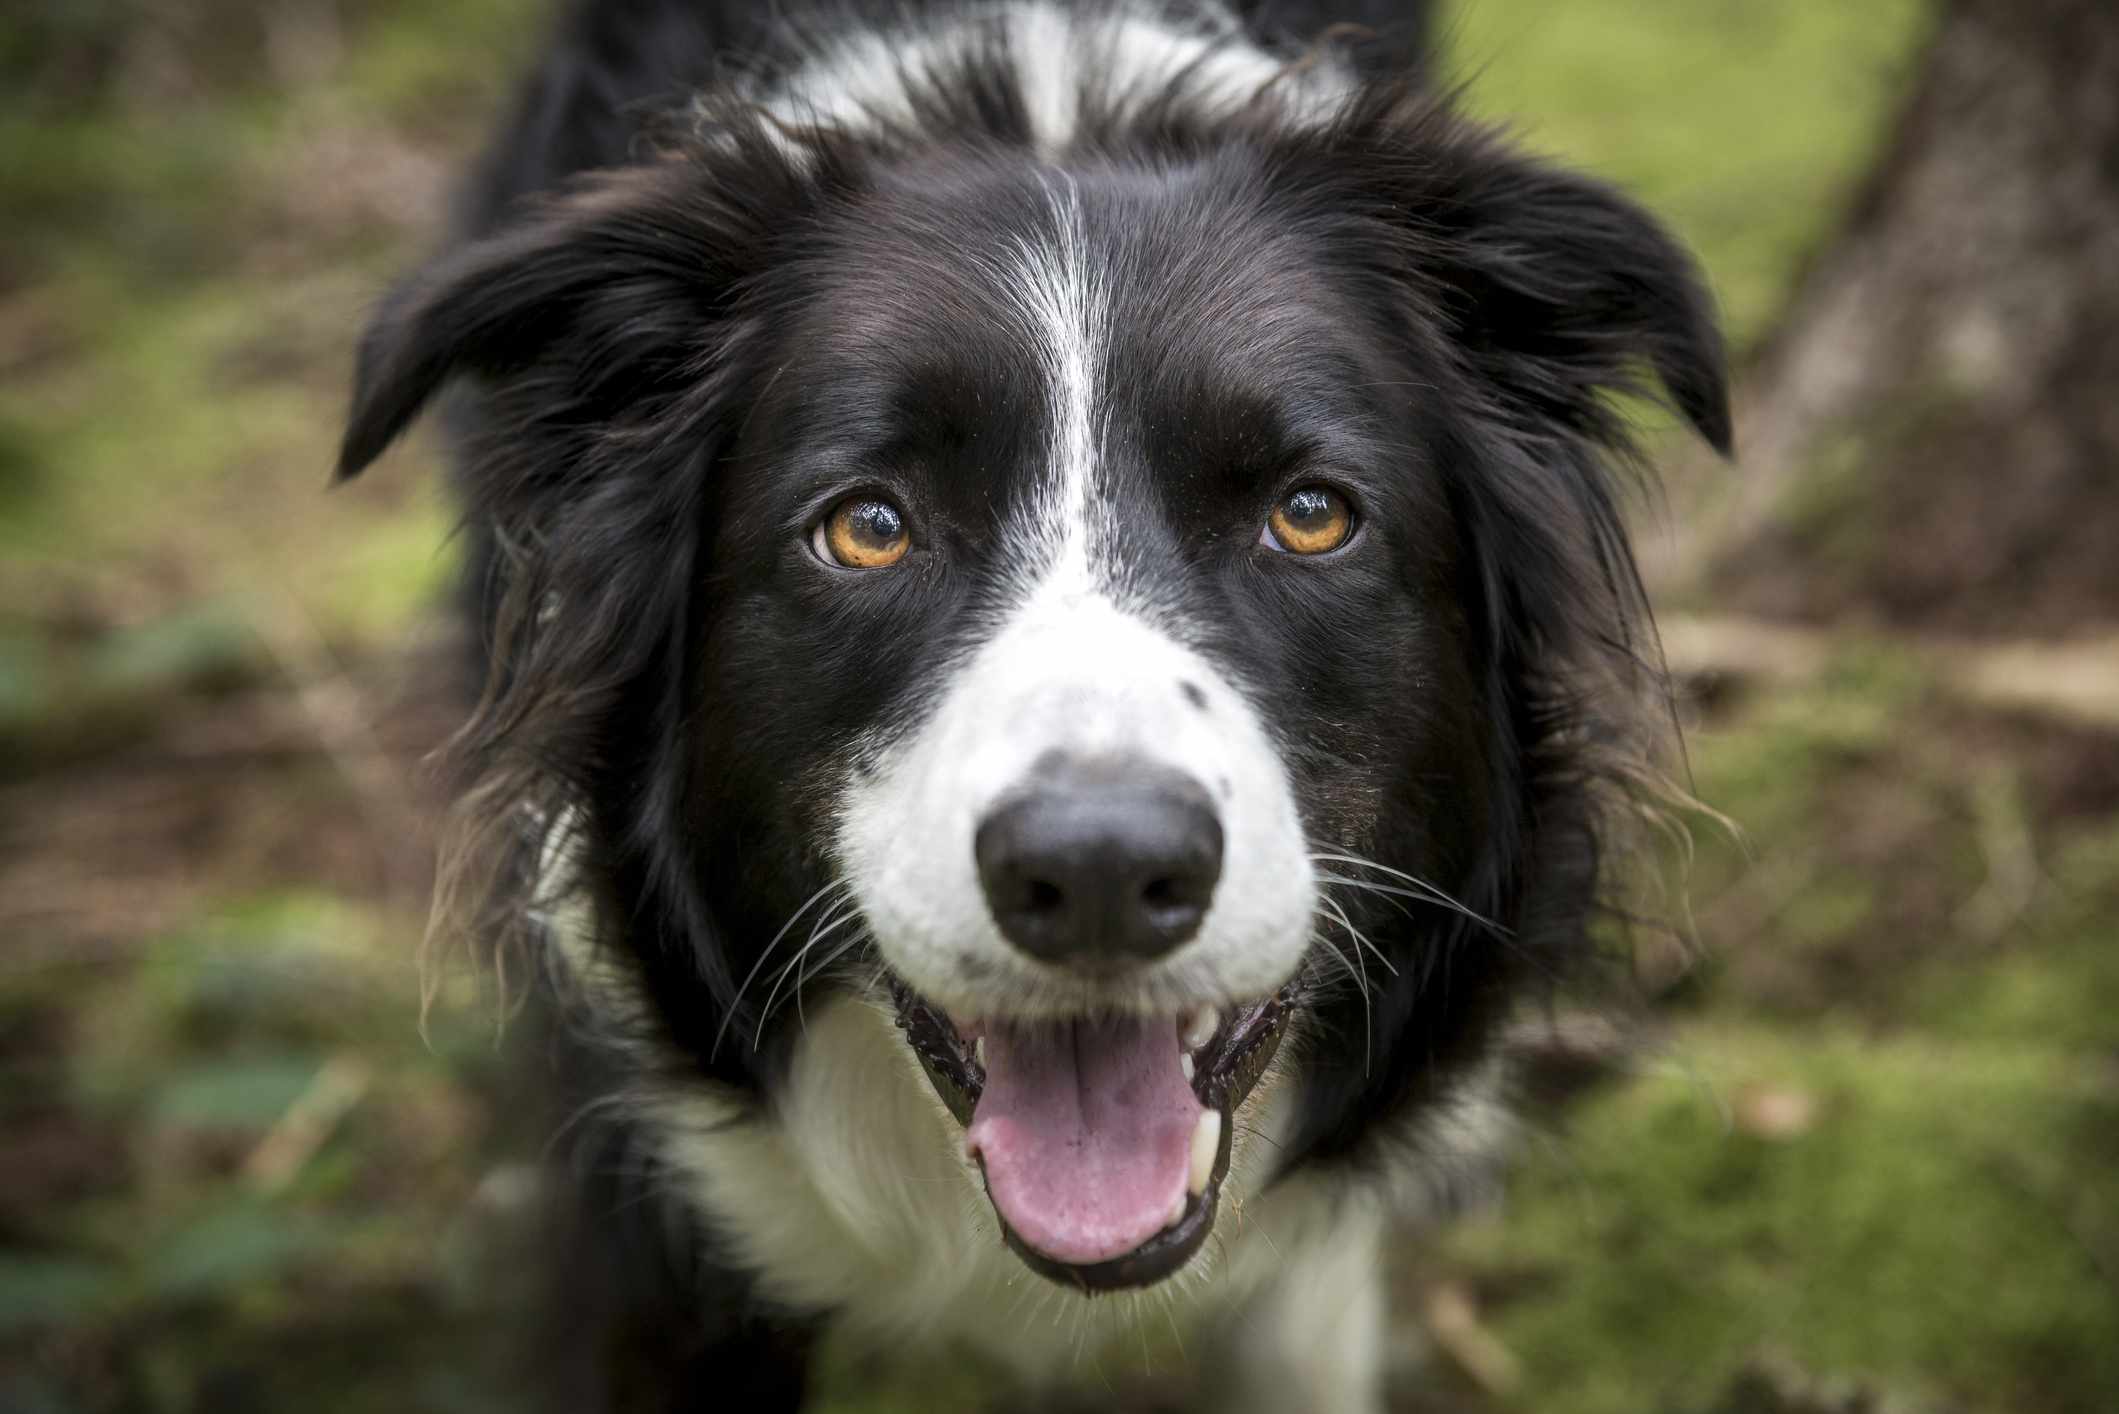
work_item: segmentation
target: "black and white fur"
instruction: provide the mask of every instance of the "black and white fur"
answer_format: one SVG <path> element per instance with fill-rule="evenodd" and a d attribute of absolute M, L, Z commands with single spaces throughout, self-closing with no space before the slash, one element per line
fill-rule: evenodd
<path fill-rule="evenodd" d="M 1142 1320 L 1194 1329 L 1202 1351 L 1239 1316 L 1220 1403 L 1329 1411 L 1375 1408 L 1382 1312 L 1375 1245 L 1387 1216 L 1447 1197 L 1499 1147 L 1500 1028 L 1594 955 L 1586 936 L 1614 833 L 1653 775 L 1656 674 L 1610 468 L 1628 452 L 1611 396 L 1651 373 L 1710 443 L 1729 439 L 1720 344 L 1692 265 L 1652 220 L 1606 187 L 1524 157 L 1421 85 L 1416 26 L 1386 6 L 858 2 L 800 12 L 734 0 L 620 0 L 573 10 L 476 181 L 460 238 L 388 300 L 365 341 L 341 473 L 357 474 L 449 383 L 488 688 L 459 745 L 468 838 L 451 877 L 537 966 L 535 1084 L 556 1128 L 547 1395 L 567 1410 L 794 1407 L 811 1338 L 833 1321 L 895 1344 L 970 1345 L 1033 1384 L 1092 1376 L 1097 1351 Z M 957 1018 L 1189 1013 L 1286 995 L 1288 1040 L 1238 1111 L 1214 1237 L 1147 1296 L 1087 1296 L 1035 1276 L 1000 1240 L 962 1134 L 898 1030 L 900 989 Z M 1057 751 L 1156 763 L 1210 785 L 1227 844 L 1221 883 L 1193 940 L 1123 977 L 1077 975 L 1012 948 L 981 897 L 970 837 L 987 809 Z M 902 506 L 915 549 L 891 570 L 854 573 L 820 561 L 810 532 L 838 497 L 868 489 Z M 1315 563 L 1272 552 L 1258 530 L 1277 497 L 1310 480 L 1340 487 L 1358 510 L 1354 538 Z"/>

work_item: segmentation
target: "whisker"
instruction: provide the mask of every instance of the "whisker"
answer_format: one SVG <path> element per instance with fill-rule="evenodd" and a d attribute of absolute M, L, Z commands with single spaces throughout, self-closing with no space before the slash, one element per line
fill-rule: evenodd
<path fill-rule="evenodd" d="M 1313 862 L 1342 863 L 1372 870 L 1402 880 L 1410 888 L 1400 889 L 1366 880 L 1336 878 L 1332 881 L 1381 893 L 1424 899 L 1440 904 L 1497 933 L 1508 934 L 1510 930 L 1470 908 L 1427 880 L 1364 857 L 1344 853 L 1314 852 L 1309 856 Z"/>
<path fill-rule="evenodd" d="M 1313 933 L 1311 941 L 1317 945 L 1309 950 L 1305 964 L 1318 970 L 1328 965 L 1336 970 L 1337 978 L 1367 997 L 1362 977 L 1344 950 L 1331 942 L 1323 932 Z M 1331 985 L 1333 980 L 1319 975 L 1308 979 L 1313 986 L 1321 990 Z M 1330 923 L 1331 919 L 1320 911 L 1317 915 L 1321 922 Z"/>
<path fill-rule="evenodd" d="M 1407 918 L 1414 918 L 1413 911 L 1401 897 L 1411 895 L 1411 891 L 1398 889 L 1394 886 L 1375 884 L 1369 881 L 1329 874 L 1317 874 L 1316 879 L 1320 884 L 1329 885 L 1336 884 L 1377 893 L 1383 898 L 1383 902 Z M 1430 901 L 1423 895 L 1417 895 L 1423 901 Z"/>
<path fill-rule="evenodd" d="M 1379 896 L 1418 899 L 1438 904 L 1455 912 L 1484 929 L 1499 943 L 1556 984 L 1560 979 L 1557 970 L 1534 950 L 1518 943 L 1515 931 L 1469 908 L 1425 880 L 1363 857 L 1343 853 L 1317 852 L 1310 855 L 1313 861 L 1339 862 L 1375 870 L 1408 882 L 1410 888 L 1336 875 L 1319 875 L 1320 882 L 1340 884 Z M 1426 961 L 1430 969 L 1438 959 L 1446 970 L 1450 954 L 1445 950 Z"/>
<path fill-rule="evenodd" d="M 1373 1002 L 1362 953 L 1357 944 L 1354 954 L 1354 962 L 1358 972 L 1358 988 L 1363 1001 L 1364 1039 L 1364 1077 L 1368 1074 L 1373 1055 Z M 1354 932 L 1353 926 L 1337 903 L 1326 896 L 1323 901 L 1332 911 L 1332 915 L 1350 934 Z"/>
<path fill-rule="evenodd" d="M 1328 895 L 1323 895 L 1323 905 L 1331 910 L 1331 915 L 1348 933 L 1358 946 L 1365 948 L 1395 978 L 1398 974 L 1397 969 L 1375 943 L 1353 925 L 1342 904 Z"/>
<path fill-rule="evenodd" d="M 733 996 L 718 1028 L 709 1056 L 710 1061 L 716 1055 L 728 1028 L 740 1008 L 741 1000 L 777 946 L 798 921 L 821 900 L 837 891 L 849 889 L 849 885 L 844 881 L 835 879 L 816 892 L 793 913 L 763 949 Z"/>
<path fill-rule="evenodd" d="M 815 975 L 821 976 L 850 953 L 873 942 L 873 937 L 864 929 L 835 946 L 815 968 Z M 798 998 L 801 988 L 807 984 L 804 979 L 810 974 L 805 966 L 803 977 L 798 979 L 796 993 Z M 798 1000 L 798 1018 L 800 1015 L 800 1005 Z M 806 1028 L 806 1017 L 801 1024 Z"/>
<path fill-rule="evenodd" d="M 819 922 L 803 945 L 778 971 L 761 1008 L 753 1042 L 754 1050 L 762 1043 L 762 1033 L 774 1010 L 775 1002 L 788 979 L 819 944 L 848 923 L 858 921 L 860 915 L 856 910 L 849 908 L 828 915 Z M 800 996 L 800 982 L 791 995 Z"/>
<path fill-rule="evenodd" d="M 846 917 L 858 915 L 858 906 L 854 905 L 840 910 L 832 915 L 828 928 L 822 921 L 813 929 L 812 934 L 788 965 L 801 967 L 796 974 L 794 996 L 800 1026 L 806 1032 L 806 1016 L 803 1011 L 802 994 L 808 979 L 807 957 L 822 936 L 836 929 Z M 783 967 L 773 989 L 777 993 L 779 981 L 784 981 L 787 968 Z M 773 1009 L 770 993 L 763 1013 L 768 1017 Z M 823 965 L 827 966 L 841 954 L 842 949 L 833 953 Z"/>

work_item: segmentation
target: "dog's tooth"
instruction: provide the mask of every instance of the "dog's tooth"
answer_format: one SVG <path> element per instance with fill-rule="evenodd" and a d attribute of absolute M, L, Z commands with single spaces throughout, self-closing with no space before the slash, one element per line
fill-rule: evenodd
<path fill-rule="evenodd" d="M 1163 1227 L 1168 1228 L 1173 1226 L 1181 1220 L 1187 1207 L 1187 1195 L 1179 1195 L 1174 1198 L 1170 1209 L 1165 1219 Z"/>
<path fill-rule="evenodd" d="M 974 1038 L 973 1047 L 974 1058 L 982 1069 L 986 1063 L 986 1044 L 984 1035 Z"/>
<path fill-rule="evenodd" d="M 1219 1018 L 1216 1009 L 1210 1006 L 1201 1006 L 1184 1018 L 1180 1031 L 1181 1046 L 1188 1051 L 1194 1051 L 1205 1045 L 1213 1036 L 1219 1025 Z"/>
<path fill-rule="evenodd" d="M 1219 1146 L 1222 1117 L 1218 1109 L 1208 1108 L 1199 1115 L 1191 1140 L 1190 1161 L 1187 1189 L 1188 1193 L 1195 1196 L 1203 1193 L 1211 1177 Z"/>
<path fill-rule="evenodd" d="M 1191 1053 L 1181 1053 L 1180 1062 L 1181 1070 L 1185 1079 L 1189 1083 L 1195 1078 L 1196 1070 L 1196 1065 Z"/>

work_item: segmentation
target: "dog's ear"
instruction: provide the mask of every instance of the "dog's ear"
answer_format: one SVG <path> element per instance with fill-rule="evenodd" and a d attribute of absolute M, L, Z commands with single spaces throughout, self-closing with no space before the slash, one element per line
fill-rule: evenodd
<path fill-rule="evenodd" d="M 361 342 L 350 410 L 337 465 L 338 478 L 353 477 L 380 455 L 445 385 L 459 375 L 495 381 L 537 366 L 564 340 L 578 380 L 591 383 L 639 373 L 643 359 L 675 365 L 699 352 L 758 238 L 758 211 L 739 207 L 725 194 L 742 186 L 706 184 L 674 162 L 598 175 L 521 216 L 498 233 L 451 250 L 403 283 L 383 301 Z"/>
<path fill-rule="evenodd" d="M 1629 198 L 1599 181 L 1515 155 L 1487 134 L 1461 135 L 1439 160 L 1422 166 L 1409 201 L 1434 300 L 1482 379 L 1544 427 L 1557 423 L 1600 436 L 1610 427 L 1609 393 L 1639 389 L 1643 369 L 1653 372 L 1675 409 L 1721 454 L 1733 450 L 1725 351 L 1712 302 L 1695 262 L 1662 226 Z"/>
<path fill-rule="evenodd" d="M 453 250 L 400 284 L 379 306 L 362 338 L 356 364 L 354 391 L 337 463 L 338 479 L 354 477 L 386 449 L 445 383 L 458 374 L 496 374 L 511 362 L 528 361 L 566 327 L 594 268 L 573 249 L 579 234 L 571 222 L 547 219 Z"/>

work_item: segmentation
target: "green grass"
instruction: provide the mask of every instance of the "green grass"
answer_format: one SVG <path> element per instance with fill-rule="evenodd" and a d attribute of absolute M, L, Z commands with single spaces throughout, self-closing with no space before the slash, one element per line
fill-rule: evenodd
<path fill-rule="evenodd" d="M 1916 1398 L 1972 1409 L 2099 1412 L 2119 1385 L 2119 1300 L 2097 1262 L 2119 1235 L 2110 1210 L 2086 1199 L 2080 1179 L 2109 1167 L 2119 1132 L 2119 1090 L 2068 1047 L 2034 1041 L 1969 1043 L 1908 1035 L 1881 1038 L 1837 1027 L 1767 1030 L 1713 1022 L 1680 1031 L 1667 1067 L 1588 1106 L 1561 1154 L 1533 1159 L 1501 1215 L 1457 1235 L 1457 1249 L 1474 1267 L 1537 1272 L 1534 1294 L 1498 1306 L 1495 1326 L 1524 1357 L 1529 1378 L 1513 1408 L 1596 1414 L 1703 1407 L 1758 1350 L 1788 1351 L 1808 1367 L 1860 1376 Z M 1815 1123 L 1799 1134 L 1772 1139 L 1725 1126 L 1710 1094 L 1741 1106 L 1749 1086 L 1797 1091 L 1815 1108 Z"/>
<path fill-rule="evenodd" d="M 1676 1034 L 1642 1076 L 1596 1097 L 1530 1150 L 1504 1209 L 1453 1237 L 1450 1255 L 1474 1284 L 1496 1293 L 1487 1314 L 1528 1375 L 1510 1409 L 1624 1413 L 1704 1409 L 1747 1362 L 1768 1351 L 1937 1409 L 2095 1412 L 2119 1384 L 2119 1071 L 2112 1066 L 2112 1017 L 2119 1014 L 2119 810 L 2113 802 L 2040 809 L 2038 802 L 2077 787 L 2110 743 L 2040 724 L 1975 721 L 1889 646 L 1853 643 L 1816 680 L 1757 695 L 1714 717 L 1692 739 L 1698 792 L 1749 828 L 1747 852 L 1709 839 L 1694 883 L 1701 930 L 1715 952 L 1678 1006 Z M 1998 917 L 1984 905 L 1997 880 L 1994 830 L 2026 830 L 2039 863 L 2035 885 Z M 1782 1133 L 1755 1117 L 1759 1096 L 1791 1097 L 1808 1117 Z"/>
<path fill-rule="evenodd" d="M 228 87 L 147 107 L 120 84 L 84 95 L 0 98 L 0 204 L 15 214 L 16 317 L 0 359 L 19 362 L 0 383 L 0 555 L 40 578 L 126 581 L 131 613 L 149 618 L 192 599 L 267 591 L 291 600 L 335 640 L 391 643 L 449 576 L 448 519 L 428 457 L 399 458 L 368 486 L 325 497 L 355 332 L 366 307 L 442 220 L 446 174 L 474 148 L 480 123 L 501 104 L 532 33 L 516 5 L 367 3 L 347 6 L 346 57 L 319 80 L 302 74 L 274 82 L 247 12 L 176 27 L 192 45 L 176 62 Z"/>
<path fill-rule="evenodd" d="M 2109 1053 L 2119 1019 L 2119 950 L 2113 925 L 2119 918 L 2119 822 L 2106 818 L 2099 827 L 2074 834 L 2050 852 L 2024 929 L 1975 968 L 1937 965 L 1909 977 L 1902 1005 L 1905 1016 L 1929 1033 L 1972 1045 L 2039 1045 L 2069 1049 L 2085 1058 L 2090 1074 L 2103 1074 L 2108 1088 L 2119 1084 L 2109 1071 Z"/>
<path fill-rule="evenodd" d="M 1764 4 L 1738 0 L 1456 0 L 1444 10 L 1450 74 L 1469 85 L 1474 108 L 1507 122 L 1535 147 L 1587 167 L 1626 186 L 1669 222 L 1699 252 L 1738 346 L 1747 345 L 1767 329 L 1794 277 L 1866 168 L 1906 83 L 1933 10 L 1925 0 Z"/>
<path fill-rule="evenodd" d="M 64 986 L 66 1053 L 8 1066 L 11 1097 L 0 1101 L 0 1119 L 18 1136 L 47 1132 L 54 1103 L 71 1109 L 73 1141 L 108 1150 L 108 1174 L 44 1208 L 0 1250 L 0 1341 L 67 1331 L 85 1353 L 101 1349 L 128 1390 L 124 1408 L 188 1409 L 215 1380 L 255 1381 L 272 1395 L 262 1407 L 389 1408 L 477 1334 L 479 1303 L 458 1296 L 477 1252 L 448 1237 L 461 1230 L 493 1058 L 490 1029 L 460 996 L 442 1011 L 423 1046 L 407 1003 L 404 919 L 333 894 L 292 890 L 208 902 L 195 923 L 146 941 L 131 967 L 0 975 L 0 1014 L 31 1015 Z M 358 1066 L 364 1088 L 348 1114 L 282 1184 L 264 1187 L 245 1166 L 330 1064 Z M 329 1348 L 364 1331 L 394 1354 L 383 1361 Z M 420 1407 L 476 1409 L 463 1400 Z"/>

